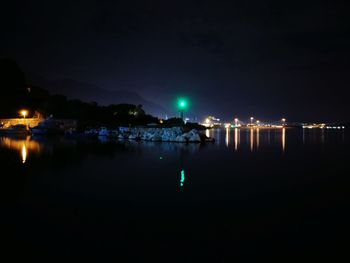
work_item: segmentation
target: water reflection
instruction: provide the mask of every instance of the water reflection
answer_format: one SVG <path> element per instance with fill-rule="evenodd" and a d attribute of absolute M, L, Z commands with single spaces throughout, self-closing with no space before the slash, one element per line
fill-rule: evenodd
<path fill-rule="evenodd" d="M 185 171 L 183 170 L 181 170 L 180 175 L 180 187 L 183 187 L 185 180 Z"/>
<path fill-rule="evenodd" d="M 210 137 L 210 130 L 208 129 L 206 129 L 205 134 L 207 137 Z"/>
<path fill-rule="evenodd" d="M 243 129 L 245 128 L 236 128 L 232 131 L 229 129 L 222 130 L 222 133 L 225 132 L 225 138 L 221 142 L 220 138 L 216 137 L 216 133 L 212 134 L 217 142 L 223 144 L 228 148 L 232 145 L 235 151 L 238 151 L 238 148 L 243 149 L 247 149 L 251 152 L 258 151 L 270 145 L 278 147 L 282 151 L 286 151 L 286 142 L 287 132 L 286 128 L 277 129 L 255 128 Z M 242 132 L 245 134 L 246 140 L 241 141 L 240 134 Z"/>
<path fill-rule="evenodd" d="M 315 129 L 308 129 L 304 128 L 306 129 L 302 129 L 302 142 L 304 145 L 315 144 L 323 144 L 321 145 L 329 144 L 335 141 L 341 140 L 343 144 L 345 142 L 344 135 L 345 131 L 343 130 L 345 129 L 341 130 Z"/>
<path fill-rule="evenodd" d="M 323 145 L 325 141 L 325 138 L 324 129 L 321 129 L 321 141 Z"/>
<path fill-rule="evenodd" d="M 26 136 L 28 137 L 0 137 L 0 146 L 4 148 L 8 148 L 9 149 L 18 151 L 19 154 L 22 161 L 22 163 L 26 163 L 29 153 L 37 153 L 41 152 L 42 148 L 40 144 L 37 141 L 31 140 L 30 136 Z"/>
<path fill-rule="evenodd" d="M 187 143 L 167 142 L 154 142 L 146 141 L 124 140 L 122 141 L 118 141 L 117 143 L 118 145 L 122 145 L 130 149 L 137 149 L 141 150 L 158 151 L 175 153 L 178 152 L 183 152 L 191 154 L 195 153 L 203 147 L 206 146 L 197 143 L 193 143 L 185 144 Z M 113 143 L 111 140 L 108 142 Z"/>
<path fill-rule="evenodd" d="M 22 149 L 22 163 L 25 163 L 27 158 L 27 149 L 24 143 L 23 142 Z"/>
<path fill-rule="evenodd" d="M 282 151 L 284 152 L 285 151 L 285 147 L 286 137 L 285 128 L 282 128 Z"/>
<path fill-rule="evenodd" d="M 239 150 L 238 149 L 238 148 L 240 137 L 239 131 L 241 131 L 237 128 L 236 127 L 234 133 L 234 137 L 235 151 Z"/>
<path fill-rule="evenodd" d="M 218 149 L 218 146 L 226 148 L 231 151 L 245 151 L 252 152 L 257 151 L 262 152 L 269 148 L 273 148 L 278 151 L 282 152 L 286 151 L 287 135 L 289 142 L 288 148 L 298 144 L 329 144 L 340 142 L 344 143 L 345 139 L 345 132 L 332 131 L 317 129 L 308 130 L 304 129 L 302 130 L 290 128 L 272 129 L 261 128 L 253 129 L 235 128 L 232 132 L 230 128 L 226 129 L 205 130 L 205 134 L 209 137 L 215 138 L 215 144 L 210 143 L 206 144 L 194 144 L 134 141 L 124 140 L 120 141 L 113 139 L 102 138 L 104 139 L 81 137 L 76 138 L 60 137 L 31 136 L 25 137 L 0 137 L 0 148 L 16 151 L 18 162 L 26 164 L 35 160 L 31 156 L 40 155 L 52 155 L 55 159 L 60 158 L 69 162 L 73 160 L 79 161 L 92 153 L 96 155 L 107 156 L 112 157 L 120 152 L 132 152 L 136 154 L 145 154 L 157 152 L 161 156 L 166 153 L 173 154 L 181 153 L 192 155 L 206 149 Z M 244 138 L 241 139 L 241 132 Z M 182 165 L 179 171 L 183 170 Z"/>
<path fill-rule="evenodd" d="M 251 128 L 250 131 L 250 151 L 252 152 L 254 148 L 254 129 Z"/>
<path fill-rule="evenodd" d="M 225 139 L 226 147 L 230 146 L 229 145 L 229 139 L 230 129 L 228 128 L 226 128 L 226 134 Z"/>

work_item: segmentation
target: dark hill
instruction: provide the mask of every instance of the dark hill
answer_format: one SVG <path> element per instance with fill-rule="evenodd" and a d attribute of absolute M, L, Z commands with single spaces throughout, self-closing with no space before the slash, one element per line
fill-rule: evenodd
<path fill-rule="evenodd" d="M 168 110 L 161 106 L 157 104 L 147 100 L 138 94 L 134 92 L 123 90 L 107 90 L 91 84 L 69 79 L 55 80 L 51 80 L 31 74 L 29 78 L 30 78 L 30 83 L 37 86 L 44 87 L 49 90 L 51 94 L 62 94 L 66 96 L 70 99 L 79 99 L 83 101 L 91 102 L 94 101 L 102 105 L 116 104 L 127 103 L 136 105 L 141 104 L 147 113 L 161 117 L 164 117 L 165 114 L 169 114 Z"/>

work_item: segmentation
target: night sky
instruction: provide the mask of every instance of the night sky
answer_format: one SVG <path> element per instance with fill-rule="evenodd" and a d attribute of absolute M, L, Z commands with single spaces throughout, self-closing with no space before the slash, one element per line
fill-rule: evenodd
<path fill-rule="evenodd" d="M 71 79 L 92 84 L 104 89 L 135 91 L 146 99 L 171 109 L 173 100 L 178 96 L 186 96 L 191 102 L 190 115 L 201 118 L 209 113 L 225 119 L 232 119 L 237 116 L 244 120 L 252 115 L 262 120 L 268 119 L 273 120 L 284 117 L 292 121 L 348 121 L 350 114 L 349 100 L 346 94 L 349 86 L 350 30 L 349 5 L 344 1 L 204 1 L 82 1 L 8 1 L 1 6 L 0 25 L 1 34 L 0 47 L 0 56 L 14 58 L 26 74 L 36 74 L 49 79 Z"/>

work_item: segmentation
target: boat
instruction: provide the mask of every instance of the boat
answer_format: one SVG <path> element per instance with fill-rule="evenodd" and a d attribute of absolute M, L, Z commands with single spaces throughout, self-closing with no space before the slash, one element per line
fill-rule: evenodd
<path fill-rule="evenodd" d="M 8 134 L 21 135 L 27 135 L 31 132 L 30 131 L 26 125 L 22 124 L 19 124 L 11 126 L 9 128 L 5 128 L 1 127 L 0 130 L 0 134 L 5 134 L 10 135 Z"/>
<path fill-rule="evenodd" d="M 109 133 L 106 127 L 101 127 L 98 133 L 98 136 L 108 136 L 109 134 Z"/>
<path fill-rule="evenodd" d="M 31 131 L 33 135 L 47 135 L 60 134 L 64 134 L 65 131 L 59 125 L 56 121 L 50 118 L 43 121 L 37 126 L 33 128 L 31 128 Z"/>

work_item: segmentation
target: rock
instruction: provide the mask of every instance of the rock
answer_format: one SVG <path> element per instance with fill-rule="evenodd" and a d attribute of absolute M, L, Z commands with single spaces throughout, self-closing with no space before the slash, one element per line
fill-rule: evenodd
<path fill-rule="evenodd" d="M 201 138 L 200 138 L 199 134 L 192 134 L 189 138 L 189 140 L 188 138 L 189 142 L 201 143 L 199 142 L 201 142 Z"/>
<path fill-rule="evenodd" d="M 166 134 L 163 134 L 161 138 L 162 141 L 167 142 L 171 141 L 170 136 Z"/>
<path fill-rule="evenodd" d="M 132 140 L 136 140 L 137 138 L 137 136 L 133 134 L 130 134 L 128 138 L 128 139 Z"/>
<path fill-rule="evenodd" d="M 152 139 L 153 135 L 147 132 L 145 132 L 142 137 L 143 140 L 150 141 Z"/>
<path fill-rule="evenodd" d="M 119 128 L 118 132 L 115 132 L 119 139 L 140 140 L 151 141 L 158 142 L 156 141 L 171 142 L 178 142 L 185 143 L 189 142 L 191 143 L 210 142 L 214 142 L 215 139 L 209 138 L 205 135 L 194 129 L 186 133 L 185 133 L 181 127 L 163 128 L 129 128 L 123 127 Z"/>
<path fill-rule="evenodd" d="M 152 137 L 151 141 L 157 142 L 162 141 L 162 137 L 156 134 Z"/>
<path fill-rule="evenodd" d="M 186 143 L 188 140 L 185 134 L 177 136 L 175 141 L 178 142 Z"/>

